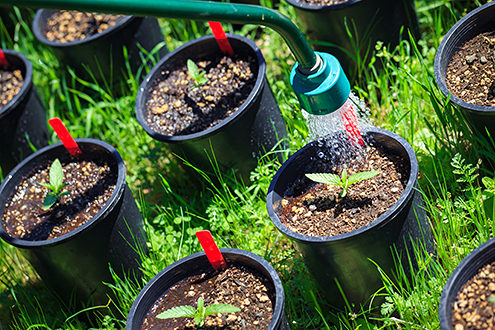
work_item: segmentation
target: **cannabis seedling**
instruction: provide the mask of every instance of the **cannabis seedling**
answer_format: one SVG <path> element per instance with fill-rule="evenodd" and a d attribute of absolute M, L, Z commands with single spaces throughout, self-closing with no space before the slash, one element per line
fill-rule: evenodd
<path fill-rule="evenodd" d="M 46 211 L 52 207 L 58 200 L 61 196 L 68 195 L 68 192 L 61 190 L 67 185 L 63 183 L 63 171 L 62 166 L 58 158 L 53 161 L 53 162 L 50 168 L 49 173 L 49 183 L 41 183 L 39 184 L 52 190 L 47 193 L 43 202 L 42 209 Z"/>
<path fill-rule="evenodd" d="M 190 73 L 191 77 L 196 83 L 191 86 L 193 88 L 202 86 L 206 83 L 208 79 L 205 76 L 205 72 L 199 72 L 199 70 L 195 62 L 188 58 L 187 63 L 187 69 Z"/>
<path fill-rule="evenodd" d="M 238 312 L 242 309 L 229 304 L 213 304 L 205 307 L 203 298 L 201 296 L 197 301 L 197 308 L 187 305 L 175 307 L 169 309 L 156 316 L 158 319 L 164 319 L 186 317 L 194 317 L 196 327 L 203 327 L 206 316 L 207 316 L 219 313 L 221 314 L 228 313 L 233 313 Z"/>
<path fill-rule="evenodd" d="M 337 186 L 342 188 L 341 196 L 342 198 L 346 196 L 348 191 L 349 186 L 358 182 L 372 178 L 377 175 L 381 173 L 380 171 L 367 171 L 354 174 L 348 177 L 346 169 L 344 169 L 340 177 L 338 175 L 330 173 L 313 173 L 305 174 L 308 178 L 315 182 Z"/>

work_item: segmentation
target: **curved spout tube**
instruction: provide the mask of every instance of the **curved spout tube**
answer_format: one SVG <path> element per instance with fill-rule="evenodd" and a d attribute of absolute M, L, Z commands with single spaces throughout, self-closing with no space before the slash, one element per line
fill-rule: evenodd
<path fill-rule="evenodd" d="M 289 18 L 274 10 L 259 6 L 190 0 L 0 0 L 0 4 L 34 7 L 111 13 L 128 15 L 149 16 L 183 19 L 206 20 L 245 24 L 263 25 L 272 28 L 282 36 L 291 50 L 303 71 L 310 71 L 317 65 L 317 56 L 299 29 Z"/>

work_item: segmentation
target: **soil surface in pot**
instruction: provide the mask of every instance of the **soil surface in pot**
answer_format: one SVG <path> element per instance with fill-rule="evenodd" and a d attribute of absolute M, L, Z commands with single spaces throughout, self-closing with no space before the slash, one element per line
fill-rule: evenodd
<path fill-rule="evenodd" d="M 20 91 L 23 84 L 23 77 L 21 71 L 16 69 L 12 70 L 5 67 L 0 67 L 0 109 L 13 99 Z"/>
<path fill-rule="evenodd" d="M 396 155 L 388 154 L 378 146 L 367 146 L 364 152 L 358 153 L 346 164 L 336 165 L 315 163 L 312 170 L 307 173 L 334 173 L 340 176 L 344 166 L 347 170 L 348 176 L 365 171 L 380 171 L 381 173 L 374 177 L 354 184 L 349 187 L 347 195 L 343 199 L 340 195 L 342 188 L 328 184 L 316 183 L 308 179 L 304 175 L 289 187 L 285 193 L 278 211 L 279 218 L 284 225 L 295 232 L 313 237 L 330 236 L 347 233 L 371 223 L 395 204 L 404 190 L 409 176 L 409 165 L 403 158 Z"/>
<path fill-rule="evenodd" d="M 251 92 L 256 81 L 257 71 L 257 62 L 253 57 L 242 58 L 236 55 L 232 58 L 224 56 L 209 60 L 201 60 L 196 62 L 199 72 L 204 72 L 208 82 L 200 86 L 193 80 L 185 64 L 171 71 L 163 70 L 159 79 L 154 81 L 149 89 L 149 95 L 146 101 L 146 120 L 149 126 L 155 131 L 168 136 L 190 134 L 202 131 L 217 124 L 240 108 Z"/>
<path fill-rule="evenodd" d="M 44 33 L 47 40 L 63 43 L 70 42 L 84 39 L 93 35 L 100 33 L 116 24 L 116 22 L 124 16 L 118 15 L 114 15 L 73 11 L 56 11 L 48 18 Z"/>
<path fill-rule="evenodd" d="M 478 35 L 472 39 L 467 41 L 455 54 L 451 60 L 447 69 L 446 76 L 446 83 L 449 90 L 457 97 L 468 103 L 483 106 L 495 106 L 495 31 L 493 32 L 486 32 Z"/>
<path fill-rule="evenodd" d="M 312 5 L 323 6 L 336 5 L 345 3 L 351 1 L 349 0 L 297 0 L 302 3 L 306 3 Z"/>
<path fill-rule="evenodd" d="M 77 159 L 67 158 L 60 158 L 63 167 L 64 177 L 63 182 L 68 185 L 62 190 L 70 194 L 62 196 L 56 204 L 46 211 L 42 209 L 43 201 L 49 189 L 40 185 L 39 183 L 49 183 L 49 169 L 52 162 L 39 165 L 17 185 L 6 205 L 2 218 L 3 223 L 6 233 L 12 237 L 34 241 L 50 239 L 58 237 L 75 230 L 95 216 L 106 203 L 114 191 L 117 178 L 116 169 L 106 153 L 92 153 L 88 155 L 81 155 Z"/>
<path fill-rule="evenodd" d="M 148 312 L 140 329 L 184 329 L 195 328 L 193 318 L 157 319 L 157 315 L 170 308 L 185 305 L 196 307 L 196 303 L 199 297 L 203 297 L 205 306 L 216 303 L 224 303 L 233 305 L 241 309 L 240 313 L 216 314 L 206 317 L 203 329 L 266 329 L 271 321 L 273 313 L 273 303 L 269 297 L 273 295 L 268 284 L 265 279 L 249 269 L 240 265 L 230 265 L 226 268 L 218 271 L 213 271 L 189 277 L 174 285 L 157 300 Z"/>
<path fill-rule="evenodd" d="M 475 276 L 465 283 L 457 294 L 457 298 L 453 305 L 452 318 L 452 324 L 455 330 L 474 329 L 495 329 L 495 262 L 484 266 L 480 270 Z"/>

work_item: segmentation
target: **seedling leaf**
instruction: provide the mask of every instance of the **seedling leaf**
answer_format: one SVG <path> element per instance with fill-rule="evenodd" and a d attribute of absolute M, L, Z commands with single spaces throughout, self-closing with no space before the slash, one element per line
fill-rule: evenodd
<path fill-rule="evenodd" d="M 56 193 L 60 192 L 58 191 L 63 188 L 63 171 L 62 166 L 58 158 L 56 159 L 55 159 L 50 168 L 49 172 L 50 180 L 50 184 L 55 188 L 54 191 Z"/>
<path fill-rule="evenodd" d="M 50 192 L 45 196 L 45 200 L 44 198 L 42 209 L 45 211 L 51 208 L 56 202 L 58 198 L 58 195 L 52 192 Z"/>
<path fill-rule="evenodd" d="M 320 183 L 328 184 L 332 185 L 339 186 L 341 180 L 339 176 L 335 174 L 329 173 L 309 173 L 304 175 L 313 181 Z"/>
<path fill-rule="evenodd" d="M 357 173 L 348 177 L 347 170 L 343 169 L 340 178 L 338 175 L 330 173 L 311 173 L 305 174 L 308 178 L 316 182 L 340 187 L 342 188 L 341 197 L 343 198 L 347 195 L 348 187 L 353 184 L 361 181 L 369 179 L 381 173 L 380 171 L 370 171 Z"/>
<path fill-rule="evenodd" d="M 162 319 L 176 318 L 185 317 L 195 317 L 196 313 L 196 310 L 191 306 L 186 306 L 188 305 L 184 306 L 180 306 L 171 308 L 157 315 L 157 318 Z"/>
<path fill-rule="evenodd" d="M 241 311 L 241 309 L 235 306 L 228 304 L 212 304 L 214 305 L 210 305 L 205 308 L 205 316 L 207 316 L 219 313 L 233 313 Z"/>
<path fill-rule="evenodd" d="M 192 79 L 197 83 L 191 86 L 194 87 L 198 87 L 203 85 L 207 82 L 207 78 L 204 76 L 206 72 L 199 72 L 199 70 L 196 64 L 191 59 L 187 59 L 187 69 L 190 74 Z"/>
<path fill-rule="evenodd" d="M 367 172 L 362 172 L 354 174 L 349 177 L 348 182 L 349 185 L 362 181 L 372 178 L 377 175 L 381 173 L 380 171 L 365 171 Z"/>
<path fill-rule="evenodd" d="M 163 312 L 156 316 L 158 317 L 156 318 L 165 319 L 183 317 L 194 317 L 196 327 L 203 327 L 206 316 L 221 313 L 232 313 L 239 312 L 241 309 L 229 304 L 213 304 L 206 307 L 204 305 L 204 300 L 201 296 L 197 301 L 197 308 L 190 306 L 182 306 L 174 307 Z"/>

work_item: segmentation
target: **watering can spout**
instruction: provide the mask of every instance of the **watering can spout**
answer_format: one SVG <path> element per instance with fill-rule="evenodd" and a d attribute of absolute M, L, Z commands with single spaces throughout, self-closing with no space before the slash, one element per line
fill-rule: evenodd
<path fill-rule="evenodd" d="M 293 68 L 290 75 L 290 82 L 302 107 L 308 112 L 314 115 L 325 115 L 333 112 L 337 110 L 346 102 L 349 97 L 350 91 L 350 84 L 339 62 L 334 56 L 327 53 L 317 52 L 317 61 L 314 69 L 308 72 L 305 68 L 301 68 L 298 62 Z"/>

